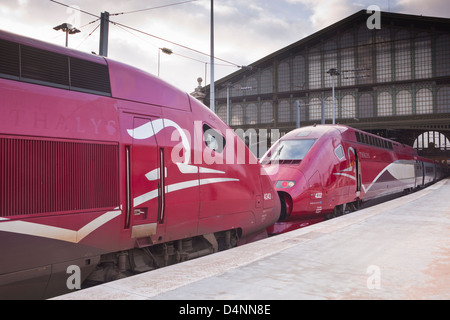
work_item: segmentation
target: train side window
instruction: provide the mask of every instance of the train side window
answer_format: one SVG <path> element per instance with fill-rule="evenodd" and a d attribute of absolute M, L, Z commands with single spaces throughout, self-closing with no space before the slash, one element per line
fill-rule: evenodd
<path fill-rule="evenodd" d="M 345 155 L 342 145 L 339 145 L 334 151 L 335 154 L 340 161 L 342 161 L 345 157 Z"/>
<path fill-rule="evenodd" d="M 204 141 L 207 147 L 217 152 L 222 153 L 225 146 L 226 142 L 225 138 L 219 133 L 208 125 L 204 124 L 203 127 L 203 133 Z"/>

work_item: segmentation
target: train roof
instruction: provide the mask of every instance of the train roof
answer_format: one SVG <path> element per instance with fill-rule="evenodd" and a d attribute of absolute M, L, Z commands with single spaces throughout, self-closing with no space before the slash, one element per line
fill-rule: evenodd
<path fill-rule="evenodd" d="M 27 46 L 49 51 L 59 54 L 73 57 L 93 62 L 107 65 L 104 57 L 72 49 L 43 41 L 13 33 L 2 30 L 0 30 L 0 39 L 1 39 Z"/>
<path fill-rule="evenodd" d="M 0 30 L 0 77 L 59 88 L 108 96 L 115 98 L 168 107 L 183 110 L 190 110 L 190 99 L 187 93 L 146 72 L 125 64 L 100 56 L 83 52 Z M 26 70 L 31 70 L 27 74 Z"/>
<path fill-rule="evenodd" d="M 317 139 L 325 134 L 330 133 L 337 130 L 341 133 L 346 132 L 344 131 L 348 130 L 352 128 L 346 126 L 340 125 L 312 125 L 314 126 L 309 126 L 296 129 L 288 133 L 281 138 L 283 140 L 295 139 L 306 138 L 312 138 Z"/>
<path fill-rule="evenodd" d="M 308 139 L 317 139 L 325 135 L 331 134 L 338 131 L 342 136 L 343 140 L 351 141 L 361 143 L 367 145 L 393 150 L 396 152 L 411 154 L 417 156 L 417 150 L 410 146 L 360 130 L 344 125 L 334 125 L 326 124 L 324 125 L 317 125 L 309 126 L 293 130 L 285 135 L 279 140 Z"/>

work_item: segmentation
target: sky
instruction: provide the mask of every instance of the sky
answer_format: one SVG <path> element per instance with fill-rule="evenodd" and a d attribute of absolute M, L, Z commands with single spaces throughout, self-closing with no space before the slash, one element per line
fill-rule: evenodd
<path fill-rule="evenodd" d="M 211 0 L 57 0 L 60 4 L 50 0 L 0 0 L 0 29 L 60 45 L 65 45 L 65 33 L 53 30 L 55 26 L 68 22 L 80 29 L 81 33 L 69 36 L 69 47 L 84 52 L 99 52 L 100 31 L 98 18 L 101 12 L 107 11 L 111 14 L 110 20 L 119 24 L 110 24 L 108 58 L 131 65 L 158 76 L 164 80 L 189 93 L 196 89 L 198 76 L 204 79 L 202 85 L 210 84 L 210 28 Z M 214 0 L 215 81 L 238 70 L 238 66 L 248 65 L 266 56 L 361 10 L 365 10 L 371 5 L 377 5 L 383 11 L 450 18 L 450 7 L 447 0 L 240 0 Z M 167 48 L 173 51 L 172 56 L 160 52 L 160 48 Z M 60 3 L 79 9 L 68 8 Z"/>

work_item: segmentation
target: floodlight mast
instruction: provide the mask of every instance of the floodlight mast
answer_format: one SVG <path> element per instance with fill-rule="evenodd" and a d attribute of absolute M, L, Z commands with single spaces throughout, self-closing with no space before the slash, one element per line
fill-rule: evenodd
<path fill-rule="evenodd" d="M 211 65 L 211 69 L 210 74 L 211 72 L 210 91 L 210 108 L 212 112 L 215 112 L 215 92 L 214 67 L 215 69 L 214 62 L 214 0 L 211 0 L 211 32 L 210 30 L 211 36 Z"/>
<path fill-rule="evenodd" d="M 100 26 L 100 36 L 99 51 L 99 55 L 102 56 L 107 57 L 108 53 L 108 47 L 109 27 L 109 16 L 110 16 L 109 12 L 106 11 L 101 13 Z"/>
<path fill-rule="evenodd" d="M 74 34 L 82 32 L 76 28 L 72 25 L 68 23 L 64 23 L 62 24 L 57 26 L 53 28 L 54 30 L 58 31 L 60 30 L 66 33 L 66 39 L 65 46 L 68 47 L 68 35 L 71 34 L 71 35 Z"/>

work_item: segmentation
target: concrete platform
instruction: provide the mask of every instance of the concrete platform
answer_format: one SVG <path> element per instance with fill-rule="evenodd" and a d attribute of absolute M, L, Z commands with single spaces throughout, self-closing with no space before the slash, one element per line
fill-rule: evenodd
<path fill-rule="evenodd" d="M 450 180 L 446 179 L 421 191 L 338 218 L 213 255 L 91 288 L 55 298 L 60 299 L 130 299 L 181 300 L 250 299 L 258 300 L 325 299 L 450 299 Z"/>

